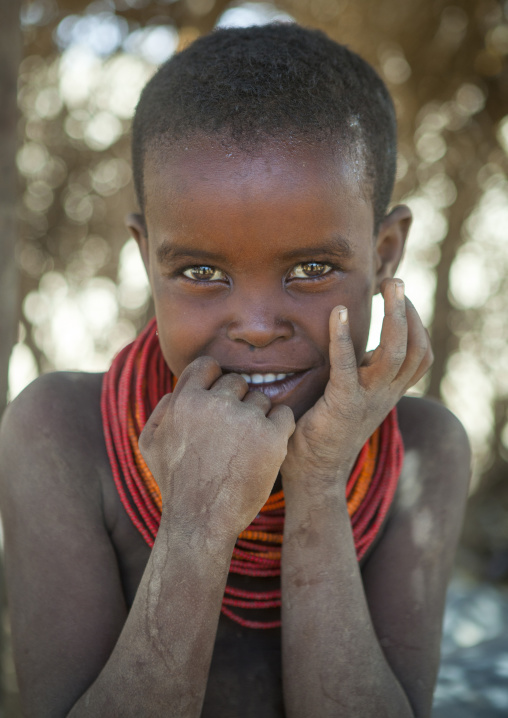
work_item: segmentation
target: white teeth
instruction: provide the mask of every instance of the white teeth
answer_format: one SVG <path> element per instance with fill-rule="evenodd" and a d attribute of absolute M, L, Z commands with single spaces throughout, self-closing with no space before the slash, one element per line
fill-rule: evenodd
<path fill-rule="evenodd" d="M 277 374 L 273 373 L 262 374 L 258 373 L 250 375 L 246 373 L 242 373 L 241 375 L 248 383 L 253 384 L 264 384 L 271 383 L 276 381 L 280 381 L 288 377 L 293 376 L 294 372 L 290 373 L 281 373 Z"/>

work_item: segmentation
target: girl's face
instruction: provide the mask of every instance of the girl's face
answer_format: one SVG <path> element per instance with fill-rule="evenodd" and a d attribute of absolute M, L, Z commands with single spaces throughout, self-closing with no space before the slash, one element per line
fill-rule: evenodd
<path fill-rule="evenodd" d="M 312 406 L 324 390 L 329 374 L 329 312 L 340 303 L 349 309 L 351 332 L 359 364 L 364 356 L 370 322 L 371 300 L 384 276 L 384 255 L 373 237 L 373 209 L 353 165 L 334 156 L 326 145 L 292 147 L 270 144 L 254 155 L 231 151 L 204 141 L 165 152 L 162 158 L 149 157 L 145 168 L 146 236 L 138 219 L 131 217 L 130 228 L 139 243 L 152 288 L 161 347 L 168 365 L 177 377 L 197 356 L 213 356 L 225 371 L 244 374 L 252 388 L 265 392 L 274 404 L 285 403 L 293 409 L 296 419 Z"/>

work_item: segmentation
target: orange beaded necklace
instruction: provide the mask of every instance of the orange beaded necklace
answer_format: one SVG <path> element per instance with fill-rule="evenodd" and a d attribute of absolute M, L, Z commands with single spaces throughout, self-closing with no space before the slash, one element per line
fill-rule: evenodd
<path fill-rule="evenodd" d="M 163 395 L 173 390 L 176 379 L 167 366 L 161 352 L 154 318 L 135 341 L 118 354 L 104 377 L 101 400 L 104 435 L 114 480 L 122 502 L 130 518 L 149 546 L 153 546 L 161 518 L 162 502 L 159 489 L 139 450 L 138 439 L 147 419 Z M 387 417 L 362 448 L 347 483 L 346 498 L 358 560 L 362 558 L 377 536 L 392 502 L 403 462 L 403 445 L 397 421 L 396 408 Z M 250 526 L 239 535 L 233 551 L 229 573 L 254 577 L 279 577 L 285 508 L 283 490 L 271 495 Z M 222 605 L 222 612 L 241 625 L 253 628 L 272 628 L 280 626 L 280 619 L 271 621 L 253 621 L 239 614 L 237 610 L 281 607 L 280 587 L 269 591 L 251 591 L 232 586 L 228 581 Z"/>

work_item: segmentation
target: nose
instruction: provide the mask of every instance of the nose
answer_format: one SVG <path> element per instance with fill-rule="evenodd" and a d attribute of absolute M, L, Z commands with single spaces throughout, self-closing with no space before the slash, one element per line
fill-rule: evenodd
<path fill-rule="evenodd" d="M 276 300 L 270 299 L 260 302 L 258 297 L 255 302 L 252 298 L 245 298 L 236 308 L 234 317 L 229 323 L 227 329 L 227 337 L 234 341 L 246 343 L 252 347 L 259 348 L 265 347 L 280 339 L 290 339 L 294 333 L 293 323 L 287 318 L 283 317 L 278 309 Z"/>

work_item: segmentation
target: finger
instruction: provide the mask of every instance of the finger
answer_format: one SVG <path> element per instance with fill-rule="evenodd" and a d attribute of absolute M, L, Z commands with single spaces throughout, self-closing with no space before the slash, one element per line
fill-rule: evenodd
<path fill-rule="evenodd" d="M 269 397 L 265 395 L 262 391 L 250 391 L 244 396 L 243 402 L 252 405 L 259 407 L 266 416 L 273 405 Z"/>
<path fill-rule="evenodd" d="M 172 394 L 166 394 L 160 400 L 148 418 L 147 422 L 140 435 L 138 443 L 140 449 L 143 455 L 143 449 L 147 447 L 151 442 L 154 434 L 164 419 L 168 405 L 172 398 Z"/>
<path fill-rule="evenodd" d="M 210 392 L 222 394 L 232 395 L 242 400 L 249 390 L 248 382 L 240 375 L 235 373 L 227 373 L 229 374 L 224 374 L 219 377 L 210 388 Z"/>
<path fill-rule="evenodd" d="M 273 422 L 279 432 L 288 440 L 295 430 L 296 426 L 293 411 L 287 405 L 281 404 L 271 409 L 267 416 L 268 419 Z"/>
<path fill-rule="evenodd" d="M 385 315 L 383 321 L 379 346 L 374 351 L 369 366 L 371 373 L 386 382 L 392 382 L 398 374 L 401 367 L 406 357 L 408 337 L 408 326 L 406 314 L 406 305 L 404 293 L 404 283 L 399 279 L 391 279 L 383 281 L 382 290 L 385 307 Z"/>
<path fill-rule="evenodd" d="M 423 358 L 416 370 L 405 386 L 405 391 L 406 391 L 413 386 L 424 376 L 431 366 L 434 360 L 434 356 L 429 336 L 427 330 L 424 330 L 427 337 L 427 344 Z"/>
<path fill-rule="evenodd" d="M 197 389 L 209 389 L 222 374 L 221 368 L 218 362 L 210 356 L 201 356 L 196 359 L 187 366 L 179 378 L 173 393 L 175 397 L 184 390 L 185 387 Z"/>
<path fill-rule="evenodd" d="M 432 358 L 432 353 L 429 336 L 414 306 L 410 300 L 406 298 L 406 313 L 408 330 L 407 337 L 407 344 L 406 357 L 394 381 L 408 387 L 412 385 L 423 375 L 430 365 Z"/>
<path fill-rule="evenodd" d="M 358 379 L 358 369 L 356 356 L 350 333 L 348 314 L 346 307 L 339 305 L 333 309 L 330 315 L 329 325 L 330 337 L 329 353 L 330 357 L 330 380 L 329 384 L 342 390 L 345 388 L 354 386 Z"/>
<path fill-rule="evenodd" d="M 361 365 L 363 367 L 369 366 L 372 360 L 372 359 L 374 352 L 373 350 L 372 350 L 365 353 Z"/>

